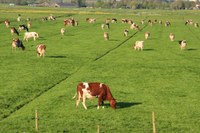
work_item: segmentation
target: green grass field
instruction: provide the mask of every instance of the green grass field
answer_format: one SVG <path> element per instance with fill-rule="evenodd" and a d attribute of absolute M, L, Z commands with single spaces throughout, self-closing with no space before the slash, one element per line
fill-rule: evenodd
<path fill-rule="evenodd" d="M 97 127 L 100 126 L 100 133 L 148 133 L 153 132 L 152 125 L 152 112 L 154 111 L 156 115 L 156 130 L 160 133 L 198 133 L 200 130 L 200 107 L 199 103 L 200 99 L 200 84 L 200 62 L 200 28 L 196 28 L 192 25 L 185 26 L 184 24 L 187 19 L 191 19 L 195 22 L 200 23 L 200 15 L 199 11 L 179 11 L 145 10 L 130 10 L 114 9 L 110 10 L 96 9 L 77 9 L 18 7 L 11 8 L 0 6 L 1 15 L 0 22 L 0 76 L 0 133 L 35 132 L 35 110 L 38 109 L 39 121 L 39 132 L 45 132 L 93 133 L 97 132 Z M 105 109 L 97 109 L 97 99 L 87 101 L 88 111 L 80 104 L 77 110 L 75 106 L 76 99 L 70 99 L 75 95 L 77 83 L 86 81 L 91 82 L 96 81 L 105 83 L 111 88 L 111 92 L 118 102 L 116 110 L 111 109 L 107 101 Z M 12 50 L 11 46 L 12 38 L 16 38 L 16 35 L 12 36 L 9 29 L 4 26 L 4 19 L 10 19 L 11 25 L 17 28 L 19 24 L 26 24 L 26 17 L 30 17 L 32 25 L 30 31 L 38 32 L 40 37 L 34 42 L 31 38 L 29 42 L 23 41 L 26 50 Z M 44 43 L 47 47 L 46 55 L 43 59 L 36 56 L 36 44 Z M 130 25 L 121 23 L 122 18 L 130 19 L 140 25 L 142 31 L 130 30 Z M 107 18 L 117 18 L 119 23 L 110 23 L 110 29 L 101 30 L 101 24 Z M 63 20 L 72 17 L 80 23 L 77 27 L 64 27 Z M 171 27 L 166 27 L 157 23 L 150 27 L 147 23 L 149 19 L 154 20 L 171 21 Z M 145 44 L 143 51 L 135 51 L 132 47 L 136 40 L 144 40 Z M 41 18 L 51 14 L 55 15 L 57 20 L 53 21 L 42 22 Z M 187 40 L 187 50 L 180 50 L 178 41 L 183 39 Z M 104 30 L 110 33 L 110 41 L 105 41 L 103 37 Z M 84 20 L 88 17 L 97 19 L 96 23 L 90 24 Z M 174 33 L 176 37 L 174 42 L 169 41 L 169 35 L 170 31 Z M 148 40 L 144 39 L 144 34 L 147 30 L 152 34 Z M 63 26 L 66 30 L 65 36 L 61 39 L 60 30 Z M 124 38 L 123 33 L 124 29 L 129 29 L 129 36 Z M 22 21 L 17 23 L 17 15 L 21 13 Z M 24 31 L 20 31 L 19 39 L 23 40 Z M 144 18 L 145 24 L 141 26 L 140 22 Z"/>

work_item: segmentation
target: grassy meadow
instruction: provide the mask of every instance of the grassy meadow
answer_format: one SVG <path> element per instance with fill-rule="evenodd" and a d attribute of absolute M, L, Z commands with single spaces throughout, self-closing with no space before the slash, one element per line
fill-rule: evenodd
<path fill-rule="evenodd" d="M 35 132 L 35 110 L 38 110 L 39 122 L 38 132 L 53 133 L 57 132 L 80 133 L 96 133 L 98 125 L 101 133 L 149 133 L 153 132 L 152 125 L 152 112 L 154 111 L 156 115 L 156 130 L 160 133 L 198 133 L 200 130 L 200 107 L 199 103 L 200 99 L 200 70 L 200 27 L 196 28 L 192 25 L 185 26 L 185 21 L 190 19 L 200 24 L 200 12 L 196 10 L 190 11 L 140 10 L 111 9 L 107 9 L 45 8 L 23 7 L 7 7 L 1 6 L 0 9 L 0 73 L 0 133 Z M 105 107 L 106 108 L 97 110 L 97 99 L 85 101 L 89 110 L 85 110 L 81 104 L 76 110 L 75 105 L 76 100 L 72 98 L 76 91 L 76 85 L 80 82 L 97 82 L 104 82 L 109 86 L 114 97 L 118 102 L 116 110 L 111 109 L 107 101 Z M 11 36 L 10 29 L 4 25 L 4 20 L 7 19 L 11 21 L 11 26 L 18 28 L 18 24 L 25 24 L 30 16 L 32 25 L 29 30 L 39 33 L 39 38 L 34 42 L 31 38 L 28 42 L 24 41 L 23 42 L 27 50 L 23 51 L 20 49 L 12 50 L 11 43 L 13 38 L 19 38 L 23 41 L 24 31 L 21 31 L 19 36 L 15 35 Z M 45 58 L 38 58 L 36 54 L 36 45 L 43 43 L 47 46 Z M 141 31 L 130 30 L 130 25 L 121 23 L 122 18 L 131 19 L 141 27 Z M 101 25 L 107 18 L 117 18 L 118 23 L 110 23 L 110 29 L 101 30 Z M 136 40 L 144 40 L 145 42 L 144 51 L 135 51 L 132 47 Z M 63 20 L 72 17 L 78 21 L 80 25 L 73 27 L 63 25 Z M 180 50 L 178 41 L 183 39 L 187 40 L 187 50 Z M 56 20 L 52 21 L 42 22 L 41 18 L 51 14 L 56 16 Z M 154 20 L 162 20 L 163 24 L 154 23 L 151 27 L 147 22 L 149 19 Z M 105 31 L 110 34 L 110 39 L 106 42 L 102 36 Z M 89 23 L 84 20 L 87 18 L 96 18 L 96 23 Z M 171 42 L 168 35 L 172 32 L 175 34 L 175 41 Z M 147 31 L 151 33 L 150 39 L 145 40 L 144 34 Z M 123 31 L 129 28 L 129 33 L 128 37 L 123 37 Z M 60 29 L 65 28 L 66 32 L 63 38 L 61 38 Z M 163 26 L 165 21 L 170 21 L 172 25 L 168 27 Z M 22 21 L 17 23 L 17 15 L 21 13 Z M 144 19 L 146 24 L 141 25 L 140 21 Z"/>

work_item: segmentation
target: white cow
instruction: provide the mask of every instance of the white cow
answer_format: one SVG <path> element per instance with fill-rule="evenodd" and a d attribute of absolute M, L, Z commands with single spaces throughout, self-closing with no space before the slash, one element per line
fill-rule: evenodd
<path fill-rule="evenodd" d="M 38 33 L 34 32 L 25 32 L 24 36 L 24 40 L 28 41 L 29 38 L 33 38 L 35 42 L 36 38 L 40 37 L 39 36 Z"/>
<path fill-rule="evenodd" d="M 171 41 L 174 41 L 175 37 L 176 36 L 172 33 L 170 33 L 169 37 Z"/>
<path fill-rule="evenodd" d="M 133 47 L 135 50 L 143 50 L 144 45 L 144 41 L 136 41 Z"/>

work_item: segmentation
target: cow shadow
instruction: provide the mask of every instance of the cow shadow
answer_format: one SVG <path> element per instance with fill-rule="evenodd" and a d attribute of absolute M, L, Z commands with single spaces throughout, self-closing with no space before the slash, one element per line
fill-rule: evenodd
<path fill-rule="evenodd" d="M 142 104 L 143 103 L 137 102 L 117 102 L 117 109 L 121 109 L 130 107 Z"/>
<path fill-rule="evenodd" d="M 138 105 L 142 104 L 143 103 L 135 102 L 117 102 L 116 109 L 120 109 L 127 108 Z M 109 103 L 105 103 L 104 105 L 107 109 L 108 107 L 109 109 L 110 105 Z M 98 107 L 96 105 L 92 105 L 90 106 L 89 107 L 89 108 Z"/>
<path fill-rule="evenodd" d="M 65 56 L 61 56 L 57 55 L 59 56 L 45 56 L 48 58 L 68 58 Z"/>
<path fill-rule="evenodd" d="M 186 50 L 190 51 L 194 51 L 198 49 L 190 48 Z"/>
<path fill-rule="evenodd" d="M 143 49 L 143 51 L 154 51 L 154 49 Z"/>

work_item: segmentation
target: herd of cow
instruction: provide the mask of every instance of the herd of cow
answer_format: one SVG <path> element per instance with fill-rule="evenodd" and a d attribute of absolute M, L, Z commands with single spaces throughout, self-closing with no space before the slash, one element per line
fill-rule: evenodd
<path fill-rule="evenodd" d="M 87 109 L 85 102 L 86 99 L 94 98 L 98 98 L 98 103 L 97 110 L 101 104 L 104 108 L 104 101 L 107 100 L 110 102 L 110 106 L 114 109 L 116 108 L 116 104 L 117 104 L 116 100 L 112 95 L 109 87 L 103 83 L 95 82 L 90 83 L 82 82 L 77 85 L 77 91 L 74 97 L 72 98 L 75 98 L 77 94 L 78 95 L 76 104 L 77 108 L 79 104 L 82 99 L 82 104 L 85 109 Z M 28 20 L 27 18 L 27 25 L 24 24 L 19 26 L 17 30 L 15 27 L 11 27 L 10 24 L 9 20 L 5 20 L 4 22 L 6 26 L 10 28 L 10 31 L 12 36 L 15 34 L 19 36 L 19 32 L 23 30 L 25 31 L 24 36 L 24 40 L 28 41 L 31 37 L 35 41 L 39 36 L 37 32 L 28 32 L 31 27 L 30 17 Z M 25 46 L 24 46 L 22 41 L 17 38 L 16 39 L 12 39 L 12 47 L 13 49 L 20 48 L 25 51 Z M 141 30 L 138 24 L 135 23 L 131 20 L 122 18 L 121 22 L 124 23 L 130 24 L 130 28 L 132 31 L 132 29 L 140 31 Z M 43 44 L 38 44 L 36 48 L 37 53 L 38 57 L 43 57 L 45 56 L 46 46 Z M 115 18 L 109 19 L 111 18 L 107 18 L 104 23 L 101 24 L 101 29 L 104 30 L 105 28 L 109 29 L 110 27 L 110 22 L 113 23 L 117 23 L 117 19 Z M 74 18 L 64 19 L 64 26 L 78 26 L 78 20 L 77 22 Z M 141 41 L 136 41 L 132 47 L 136 50 L 143 50 L 144 46 L 144 42 L 143 40 Z M 185 40 L 182 40 L 178 41 L 181 50 L 185 49 L 187 44 Z M 52 20 L 56 20 L 55 16 L 49 15 L 51 16 L 42 18 L 42 21 Z M 97 19 L 93 18 L 86 18 L 86 22 L 91 23 L 95 23 Z M 108 32 L 104 32 L 103 36 L 106 41 L 109 40 L 109 34 Z M 169 36 L 170 41 L 174 41 L 175 37 L 174 33 L 170 33 Z M 156 24 L 157 20 L 151 21 L 153 20 L 148 20 L 147 22 L 151 27 L 155 22 Z M 190 19 L 185 22 L 185 25 L 193 25 L 193 21 Z M 146 39 L 150 38 L 150 32 L 145 32 L 144 37 Z M 125 29 L 123 34 L 126 38 L 128 36 L 129 30 Z M 65 28 L 61 28 L 60 31 L 62 37 L 64 36 L 65 32 Z M 171 26 L 171 25 L 170 21 L 166 21 L 165 24 L 166 27 Z M 17 19 L 17 21 L 21 21 L 21 15 L 19 15 Z M 194 27 L 199 27 L 198 23 L 194 23 Z M 143 19 L 141 23 L 142 26 L 145 22 Z M 162 21 L 159 21 L 158 24 L 162 24 Z"/>
<path fill-rule="evenodd" d="M 6 19 L 4 22 L 5 26 L 8 28 L 10 28 L 11 35 L 14 36 L 15 33 L 18 37 L 19 35 L 19 31 L 20 33 L 23 29 L 25 31 L 24 35 L 24 39 L 22 39 L 28 41 L 32 37 L 35 42 L 36 38 L 39 38 L 39 36 L 37 32 L 29 32 L 29 30 L 31 27 L 31 25 L 30 18 L 27 19 L 28 23 L 27 21 L 27 27 L 25 24 L 19 25 L 18 29 L 15 28 L 10 25 L 10 21 Z M 18 38 L 13 38 L 12 41 L 12 49 L 21 48 L 23 50 L 25 50 L 25 46 L 24 46 L 22 41 Z M 46 49 L 46 46 L 43 44 L 39 44 L 36 46 L 36 50 L 38 57 L 44 57 Z M 20 22 L 21 20 L 21 15 L 18 15 L 17 21 Z"/>

